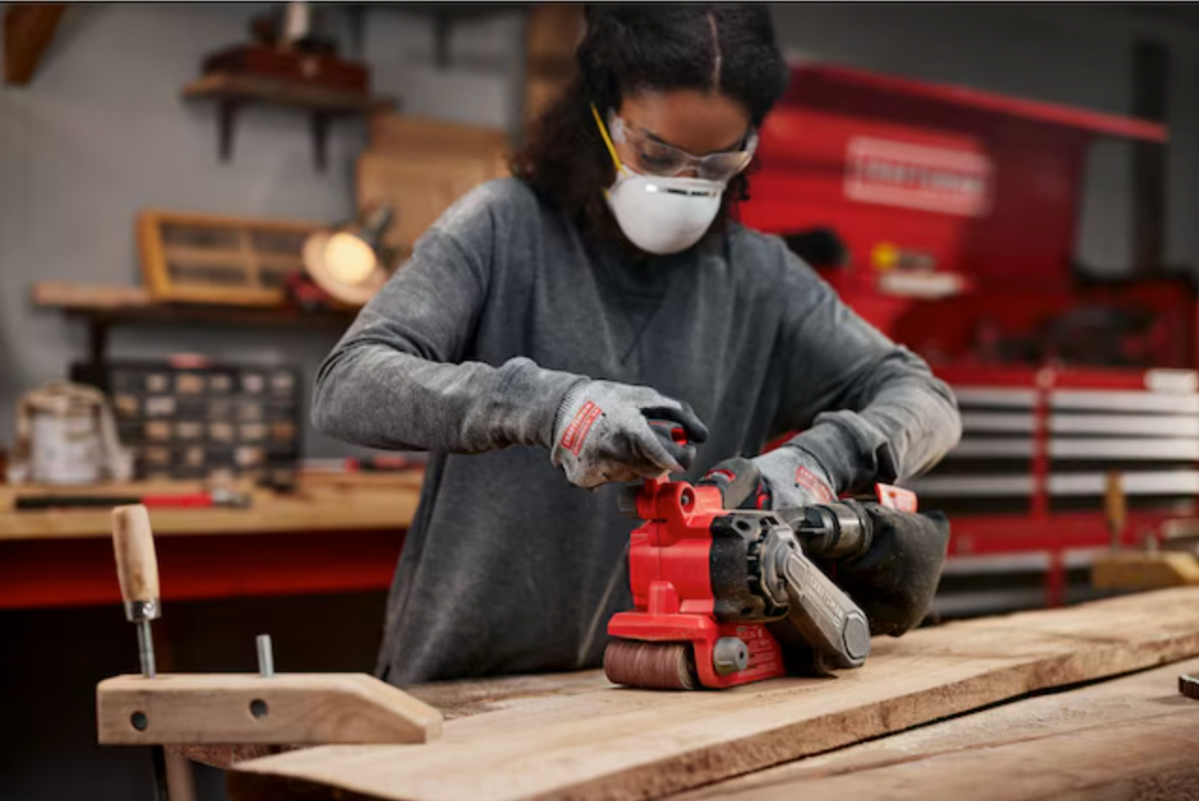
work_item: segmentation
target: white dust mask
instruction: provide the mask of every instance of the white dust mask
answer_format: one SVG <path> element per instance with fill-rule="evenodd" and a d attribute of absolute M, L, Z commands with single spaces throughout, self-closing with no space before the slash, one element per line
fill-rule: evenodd
<path fill-rule="evenodd" d="M 720 209 L 725 183 L 701 178 L 663 177 L 637 173 L 623 165 L 618 169 L 616 181 L 606 192 L 607 203 L 625 236 L 641 250 L 658 255 L 677 253 L 690 247 L 700 240 L 710 227 Z"/>

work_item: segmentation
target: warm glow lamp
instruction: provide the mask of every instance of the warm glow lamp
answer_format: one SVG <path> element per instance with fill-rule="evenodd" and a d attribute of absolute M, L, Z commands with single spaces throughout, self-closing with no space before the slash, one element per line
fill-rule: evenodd
<path fill-rule="evenodd" d="M 352 306 L 362 306 L 381 288 L 388 278 L 388 272 L 380 258 L 380 247 L 383 234 L 392 221 L 393 212 L 389 206 L 384 205 L 364 211 L 355 221 L 332 230 L 313 233 L 305 242 L 302 255 L 306 271 L 316 284 L 337 302 Z"/>

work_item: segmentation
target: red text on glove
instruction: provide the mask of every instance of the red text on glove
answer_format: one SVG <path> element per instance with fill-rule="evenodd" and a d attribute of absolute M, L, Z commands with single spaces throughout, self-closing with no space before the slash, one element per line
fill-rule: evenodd
<path fill-rule="evenodd" d="M 796 469 L 796 482 L 797 486 L 803 487 L 810 491 L 817 502 L 824 503 L 829 503 L 835 500 L 831 489 L 813 473 L 805 467 L 801 466 Z"/>
<path fill-rule="evenodd" d="M 563 448 L 571 451 L 577 457 L 594 423 L 603 413 L 601 408 L 592 401 L 587 401 L 578 411 L 562 436 L 560 443 Z"/>

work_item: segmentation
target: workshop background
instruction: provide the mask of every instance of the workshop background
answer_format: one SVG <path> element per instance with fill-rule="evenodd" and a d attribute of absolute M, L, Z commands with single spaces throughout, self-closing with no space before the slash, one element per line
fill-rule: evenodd
<path fill-rule="evenodd" d="M 369 90 L 263 96 L 204 83 L 204 63 L 216 53 L 250 43 L 253 23 L 287 16 L 279 4 L 46 4 L 0 3 L 6 80 L 0 87 L 0 442 L 12 475 L 20 477 L 22 404 L 56 381 L 99 382 L 113 397 L 125 382 L 251 373 L 282 392 L 277 423 L 297 425 L 285 448 L 255 455 L 254 470 L 234 471 L 231 493 L 251 496 L 254 509 L 165 510 L 160 518 L 178 527 L 160 540 L 166 610 L 159 629 L 165 670 L 255 670 L 254 635 L 270 631 L 282 670 L 372 670 L 386 590 L 419 484 L 419 456 L 391 463 L 312 431 L 307 406 L 313 373 L 353 315 L 337 304 L 337 283 L 290 249 L 300 280 L 259 288 L 268 301 L 212 308 L 219 286 L 203 305 L 166 319 L 163 298 L 187 305 L 189 287 L 172 282 L 162 256 L 180 229 L 253 241 L 276 221 L 303 221 L 288 241 L 299 242 L 323 228 L 372 233 L 365 211 L 386 201 L 397 219 L 374 245 L 402 254 L 423 221 L 472 183 L 503 173 L 502 148 L 519 137 L 529 115 L 564 79 L 575 7 L 528 4 L 317 4 L 306 11 L 341 59 L 367 68 Z M 1073 259 L 1081 276 L 1183 280 L 1168 287 L 1170 303 L 1187 311 L 1187 358 L 1195 359 L 1195 294 L 1187 285 L 1199 269 L 1199 8 L 1188 4 L 783 4 L 770 7 L 788 60 L 1045 103 L 1152 123 L 1086 142 Z M 135 638 L 121 611 L 109 546 L 94 511 L 0 511 L 0 799 L 149 799 L 149 761 L 139 749 L 102 748 L 95 743 L 95 682 L 136 669 Z M 988 588 L 944 614 L 1060 602 L 1090 593 L 1084 578 L 1062 572 L 1045 590 L 1046 574 L 1078 567 L 1061 555 L 1020 561 L 1026 542 L 962 572 L 957 589 Z M 1090 502 L 1077 546 L 1103 541 L 1137 510 L 1111 478 Z M 142 460 L 135 468 L 159 492 L 172 483 L 203 496 L 206 464 L 165 465 L 155 474 Z M 296 522 L 294 531 L 247 524 L 245 533 L 215 535 L 238 513 Z M 196 767 L 198 798 L 224 798 L 220 774 Z M 1192 508 L 1199 490 L 1169 492 L 1170 509 Z M 834 72 L 823 76 L 833 86 L 871 79 Z M 34 482 L 24 496 L 62 494 Z M 1161 373 L 1195 393 L 1185 373 Z M 15 483 L 0 490 L 6 500 L 23 493 Z M 1135 366 L 1194 369 L 1194 362 Z M 1197 459 L 1173 450 L 1171 466 Z"/>

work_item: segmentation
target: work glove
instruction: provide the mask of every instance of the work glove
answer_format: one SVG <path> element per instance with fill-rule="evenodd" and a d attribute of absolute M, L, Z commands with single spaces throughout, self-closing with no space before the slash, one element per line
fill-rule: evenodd
<path fill-rule="evenodd" d="M 557 411 L 551 450 L 551 463 L 563 469 L 569 481 L 579 487 L 592 488 L 607 482 L 626 482 L 689 469 L 695 457 L 695 443 L 705 442 L 708 430 L 687 403 L 669 398 L 648 387 L 590 380 L 578 383 L 568 391 Z"/>
<path fill-rule="evenodd" d="M 749 460 L 737 457 L 721 461 L 707 473 L 703 480 L 725 486 L 736 484 L 743 489 L 737 493 L 743 495 L 747 486 L 736 481 L 747 469 L 756 468 L 760 476 L 756 489 L 751 489 L 744 498 L 726 498 L 726 505 L 734 505 L 739 508 L 753 508 L 773 510 L 834 502 L 836 498 L 831 481 L 824 469 L 815 458 L 796 446 L 784 445 L 772 451 Z"/>

